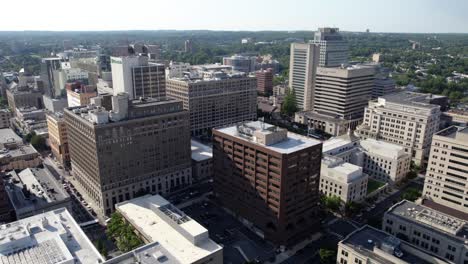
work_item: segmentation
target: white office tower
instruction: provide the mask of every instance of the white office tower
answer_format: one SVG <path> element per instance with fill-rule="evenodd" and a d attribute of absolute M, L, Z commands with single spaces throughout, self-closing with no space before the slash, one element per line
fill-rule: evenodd
<path fill-rule="evenodd" d="M 315 78 L 317 68 L 319 61 L 319 46 L 312 43 L 291 43 L 290 60 L 290 67 L 289 82 L 290 88 L 295 92 L 297 107 L 302 110 L 313 110 Z"/>
<path fill-rule="evenodd" d="M 347 41 L 345 41 L 340 33 L 338 28 L 332 28 L 327 27 L 323 28 L 319 28 L 318 32 L 314 34 L 314 39 L 312 43 L 320 45 L 320 54 L 319 67 L 335 67 L 339 66 L 348 62 L 348 52 L 349 50 Z"/>
<path fill-rule="evenodd" d="M 141 97 L 161 98 L 165 97 L 165 69 L 163 64 L 148 63 L 148 57 L 144 56 L 127 56 L 123 57 L 111 57 L 111 63 L 113 87 L 114 96 L 123 93 L 127 93 L 130 99 L 137 99 Z"/>
<path fill-rule="evenodd" d="M 463 127 L 452 126 L 433 135 L 431 149 L 425 181 L 423 194 L 425 198 L 436 203 L 464 213 L 468 216 L 468 127 Z"/>

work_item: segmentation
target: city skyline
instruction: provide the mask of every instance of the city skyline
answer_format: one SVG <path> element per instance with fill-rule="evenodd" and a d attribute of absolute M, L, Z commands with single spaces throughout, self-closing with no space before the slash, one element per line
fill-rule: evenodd
<path fill-rule="evenodd" d="M 317 27 L 331 26 L 338 27 L 343 31 L 364 31 L 368 29 L 372 32 L 421 33 L 468 33 L 468 29 L 464 25 L 468 24 L 468 17 L 464 16 L 468 7 L 468 2 L 453 0 L 443 3 L 435 0 L 427 1 L 420 0 L 408 2 L 401 0 L 389 2 L 380 1 L 362 0 L 357 4 L 353 2 L 335 0 L 327 2 L 296 0 L 286 5 L 278 0 L 270 1 L 254 1 L 238 0 L 235 6 L 227 2 L 217 2 L 213 0 L 208 0 L 201 4 L 197 2 L 182 0 L 177 0 L 169 2 L 157 1 L 147 1 L 143 12 L 137 9 L 133 12 L 125 5 L 113 5 L 110 9 L 107 2 L 93 2 L 89 0 L 84 0 L 73 7 L 74 13 L 87 14 L 85 19 L 78 21 L 69 18 L 69 12 L 63 12 L 60 1 L 50 0 L 43 2 L 25 0 L 24 4 L 27 8 L 22 9 L 22 19 L 18 19 L 18 14 L 13 12 L 5 12 L 2 16 L 0 31 L 87 31 L 142 30 L 189 30 L 258 31 L 268 30 L 281 31 L 285 30 L 292 31 L 310 30 L 315 31 Z M 107 13 L 97 11 L 106 9 L 112 11 Z M 262 12 L 246 12 L 246 10 L 258 10 Z M 437 21 L 437 23 L 428 23 L 428 21 Z M 88 10 L 96 10 L 93 14 Z M 45 16 L 46 13 L 54 15 Z"/>

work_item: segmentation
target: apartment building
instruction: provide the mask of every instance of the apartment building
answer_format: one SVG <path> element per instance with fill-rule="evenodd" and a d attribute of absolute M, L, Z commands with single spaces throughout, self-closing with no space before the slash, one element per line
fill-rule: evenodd
<path fill-rule="evenodd" d="M 468 128 L 452 126 L 433 135 L 432 143 L 425 180 L 423 195 L 425 198 L 442 205 L 462 212 L 468 212 Z"/>
<path fill-rule="evenodd" d="M 220 70 L 216 68 L 212 69 L 203 66 L 192 66 L 190 75 L 182 78 L 172 78 L 167 80 L 167 96 L 182 101 L 184 109 L 190 111 L 190 122 L 192 135 L 210 134 L 213 127 L 218 127 L 249 120 L 255 120 L 257 116 L 257 106 L 256 99 L 257 95 L 256 86 L 257 78 L 227 69 Z"/>
<path fill-rule="evenodd" d="M 97 99 L 96 105 L 71 108 L 66 109 L 64 113 L 67 127 L 70 155 L 73 174 L 77 181 L 77 188 L 97 213 L 101 215 L 110 215 L 114 210 L 115 204 L 145 193 L 156 193 L 165 194 L 191 184 L 191 154 L 190 147 L 189 114 L 184 110 L 181 102 L 174 100 L 162 100 L 150 99 L 129 101 L 126 93 L 112 97 L 112 110 L 108 111 L 100 106 Z"/>
<path fill-rule="evenodd" d="M 117 95 L 124 92 L 128 94 L 130 99 L 137 99 L 141 97 L 146 98 L 164 98 L 166 92 L 165 67 L 161 64 L 152 63 L 148 62 L 148 57 L 144 56 L 126 56 L 124 57 L 111 57 L 112 78 L 114 95 Z"/>
<path fill-rule="evenodd" d="M 2 109 L 0 109 L 0 129 L 5 128 L 11 127 L 10 126 L 10 119 L 13 118 L 13 115 L 12 111 L 6 108 Z"/>
<path fill-rule="evenodd" d="M 320 47 L 317 45 L 309 43 L 293 43 L 292 42 L 290 52 L 289 88 L 295 93 L 297 107 L 302 110 L 312 110 L 314 107 L 314 94 L 315 78 L 320 56 Z"/>
<path fill-rule="evenodd" d="M 372 138 L 382 140 L 405 147 L 404 148 L 406 153 L 410 154 L 413 161 L 417 164 L 422 164 L 429 155 L 431 140 L 434 133 L 438 131 L 440 118 L 440 106 L 431 103 L 433 95 L 408 92 L 401 92 L 380 97 L 375 101 L 370 101 L 365 110 L 364 121 L 356 130 L 356 134 L 363 138 Z"/>
<path fill-rule="evenodd" d="M 429 252 L 449 263 L 468 263 L 468 224 L 467 219 L 463 220 L 453 215 L 449 215 L 422 205 L 416 204 L 412 202 L 404 200 L 394 205 L 385 213 L 382 226 L 385 231 L 402 239 L 410 243 L 421 250 Z"/>
<path fill-rule="evenodd" d="M 370 263 L 389 264 L 403 264 L 426 263 L 435 263 L 439 264 L 452 263 L 442 259 L 431 253 L 420 249 L 405 241 L 373 227 L 365 225 L 350 234 L 338 243 L 337 258 L 336 263 L 345 264 L 349 264 L 353 263 L 360 264 Z"/>
<path fill-rule="evenodd" d="M 85 85 L 78 82 L 74 82 L 76 83 L 70 83 L 66 85 L 67 95 L 67 101 L 68 107 L 85 106 L 89 104 L 90 104 L 90 99 L 97 96 L 97 90 L 95 86 L 89 85 Z"/>
<path fill-rule="evenodd" d="M 213 130 L 214 192 L 226 209 L 256 230 L 256 233 L 277 244 L 287 245 L 299 241 L 308 235 L 318 227 L 318 212 L 320 164 L 322 145 L 319 141 L 298 135 L 272 125 L 257 121 L 252 121 Z"/>
<path fill-rule="evenodd" d="M 273 92 L 273 71 L 270 67 L 269 69 L 257 71 L 255 73 L 257 80 L 257 91 L 263 94 L 267 95 L 271 95 Z"/>
<path fill-rule="evenodd" d="M 330 156 L 324 156 L 321 163 L 320 184 L 320 192 L 327 196 L 338 196 L 344 203 L 353 202 L 361 202 L 367 196 L 367 191 L 368 175 L 364 173 L 362 167 L 357 166 L 350 163 L 344 162 L 341 158 Z"/>
<path fill-rule="evenodd" d="M 349 49 L 347 41 L 343 37 L 339 32 L 338 28 L 323 27 L 318 29 L 314 36 L 314 40 L 311 41 L 312 43 L 320 45 L 320 54 L 319 67 L 335 67 L 339 66 L 348 62 L 348 57 Z"/>
<path fill-rule="evenodd" d="M 47 113 L 47 125 L 49 136 L 49 144 L 53 155 L 59 163 L 63 165 L 68 167 L 70 164 L 70 157 L 68 143 L 67 130 L 65 120 L 62 112 L 55 113 Z"/>

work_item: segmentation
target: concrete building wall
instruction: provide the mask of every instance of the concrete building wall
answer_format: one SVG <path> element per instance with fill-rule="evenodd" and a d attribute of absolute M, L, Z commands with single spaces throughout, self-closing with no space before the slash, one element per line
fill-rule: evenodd
<path fill-rule="evenodd" d="M 10 125 L 10 119 L 13 118 L 13 113 L 8 109 L 0 109 L 0 128 L 8 128 Z"/>
<path fill-rule="evenodd" d="M 468 128 L 465 128 L 452 126 L 435 134 L 432 139 L 432 143 L 426 175 L 423 193 L 423 196 L 437 203 L 462 212 L 467 212 L 468 204 Z"/>
<path fill-rule="evenodd" d="M 49 136 L 49 142 L 52 153 L 59 163 L 65 166 L 69 166 L 70 162 L 70 157 L 68 145 L 68 141 L 66 125 L 65 121 L 62 116 L 59 116 L 52 113 L 47 114 L 47 124 Z"/>

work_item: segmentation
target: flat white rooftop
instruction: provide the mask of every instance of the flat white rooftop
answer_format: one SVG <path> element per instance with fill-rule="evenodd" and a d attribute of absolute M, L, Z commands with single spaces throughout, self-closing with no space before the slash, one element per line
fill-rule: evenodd
<path fill-rule="evenodd" d="M 81 263 L 85 264 L 94 263 L 100 263 L 104 261 L 102 257 L 78 225 L 70 214 L 65 208 L 55 210 L 40 214 L 11 223 L 0 226 L 0 263 L 7 263 L 11 264 L 22 263 L 38 263 L 42 264 L 63 263 Z"/>
<path fill-rule="evenodd" d="M 5 129 L 0 129 L 0 144 L 11 143 L 15 142 L 21 144 L 22 142 L 22 140 L 12 129 L 8 128 L 3 128 Z"/>
<path fill-rule="evenodd" d="M 192 263 L 202 259 L 222 250 L 222 247 L 217 244 L 209 238 L 208 232 L 205 228 L 178 209 L 162 197 L 158 195 L 147 195 L 142 197 L 136 198 L 116 205 L 117 211 L 139 231 L 145 238 L 151 242 L 158 242 L 163 250 L 174 257 L 177 263 Z"/>
<path fill-rule="evenodd" d="M 257 143 L 254 137 L 249 137 L 244 135 L 238 131 L 238 127 L 235 125 L 232 126 L 216 129 L 217 131 L 258 145 L 279 153 L 286 154 L 292 153 L 309 147 L 314 146 L 321 144 L 320 141 L 293 133 L 287 131 L 287 136 L 285 139 L 278 142 L 270 145 L 266 145 Z M 266 134 L 270 134 L 269 130 L 275 126 L 259 121 L 244 122 L 243 124 L 247 126 L 255 129 L 255 131 L 261 131 Z"/>
<path fill-rule="evenodd" d="M 353 142 L 343 138 L 337 137 L 333 137 L 335 138 L 332 138 L 323 142 L 323 147 L 322 152 L 326 154 L 327 152 L 342 148 L 348 145 L 351 145 Z"/>
<path fill-rule="evenodd" d="M 364 139 L 366 140 L 361 140 L 360 145 L 363 149 L 364 148 L 367 152 L 390 158 L 398 158 L 404 155 L 408 155 L 404 152 L 404 147 L 394 144 L 382 141 L 383 140 L 368 139 Z"/>
<path fill-rule="evenodd" d="M 212 150 L 212 148 L 210 146 L 206 145 L 194 140 L 191 140 L 191 156 L 192 160 L 199 161 L 208 160 L 206 159 L 211 159 L 213 155 Z"/>

